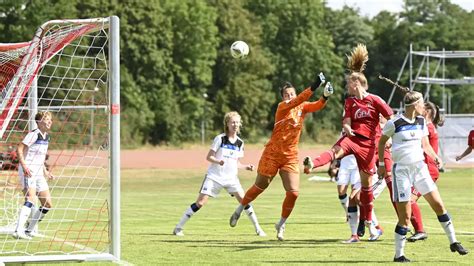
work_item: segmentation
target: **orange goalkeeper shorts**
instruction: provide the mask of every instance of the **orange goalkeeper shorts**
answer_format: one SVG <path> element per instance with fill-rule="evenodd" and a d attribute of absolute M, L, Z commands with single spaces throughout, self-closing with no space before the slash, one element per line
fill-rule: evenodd
<path fill-rule="evenodd" d="M 260 175 L 269 177 L 273 177 L 277 174 L 280 169 L 287 172 L 299 174 L 299 163 L 297 154 L 287 155 L 276 152 L 269 151 L 269 149 L 265 149 L 260 159 L 257 171 Z"/>

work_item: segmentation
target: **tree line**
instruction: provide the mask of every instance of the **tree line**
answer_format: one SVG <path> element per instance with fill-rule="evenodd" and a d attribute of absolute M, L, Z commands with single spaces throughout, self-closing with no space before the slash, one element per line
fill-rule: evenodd
<path fill-rule="evenodd" d="M 201 129 L 204 122 L 208 139 L 223 130 L 222 119 L 225 112 L 236 110 L 242 115 L 244 125 L 242 135 L 251 143 L 267 137 L 272 130 L 276 106 L 280 100 L 279 87 L 288 80 L 300 91 L 310 85 L 316 74 L 322 71 L 335 87 L 335 93 L 324 110 L 308 116 L 305 121 L 305 137 L 321 143 L 333 137 L 341 128 L 342 100 L 345 89 L 346 55 L 356 43 L 366 43 L 370 57 L 366 73 L 369 83 L 369 91 L 387 100 L 391 92 L 391 86 L 378 79 L 378 73 L 396 79 L 411 42 L 414 50 L 425 50 L 427 46 L 432 50 L 474 50 L 474 15 L 448 0 L 405 0 L 402 13 L 381 12 L 373 18 L 362 17 L 358 9 L 346 6 L 339 10 L 331 10 L 324 1 L 302 0 L 187 0 L 183 1 L 163 0 L 8 0 L 0 2 L 0 41 L 6 43 L 30 41 L 36 29 L 47 20 L 57 19 L 119 16 L 121 25 L 121 113 L 126 122 L 122 124 L 122 138 L 127 139 L 126 145 L 135 146 L 146 144 L 158 145 L 200 141 Z M 456 104 L 452 108 L 453 113 L 466 113 L 474 111 L 474 89 L 470 86 L 445 87 Z M 446 78 L 459 78 L 474 73 L 473 59 L 446 61 Z M 245 60 L 235 60 L 230 56 L 229 47 L 236 40 L 243 40 L 249 44 L 251 52 Z M 443 97 L 441 87 L 434 84 L 431 88 L 430 100 L 440 106 Z M 407 72 L 402 75 L 401 84 L 408 85 L 409 77 Z M 396 95 L 391 107 L 397 107 L 401 97 Z M 318 98 L 322 92 L 318 90 L 313 98 Z M 431 63 L 431 74 L 437 65 Z"/>

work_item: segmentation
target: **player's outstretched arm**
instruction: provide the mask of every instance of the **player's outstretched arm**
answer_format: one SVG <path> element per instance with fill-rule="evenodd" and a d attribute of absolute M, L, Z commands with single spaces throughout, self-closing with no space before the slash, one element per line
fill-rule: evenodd
<path fill-rule="evenodd" d="M 460 160 L 472 152 L 472 148 L 468 146 L 464 152 L 460 155 L 455 157 L 456 161 L 459 161 Z"/>

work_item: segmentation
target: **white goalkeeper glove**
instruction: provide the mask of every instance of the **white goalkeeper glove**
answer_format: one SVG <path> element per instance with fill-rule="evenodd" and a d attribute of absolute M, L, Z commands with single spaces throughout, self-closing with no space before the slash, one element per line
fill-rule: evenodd
<path fill-rule="evenodd" d="M 326 97 L 326 99 L 334 93 L 334 90 L 330 82 L 327 82 L 324 88 L 323 95 L 325 99 Z"/>

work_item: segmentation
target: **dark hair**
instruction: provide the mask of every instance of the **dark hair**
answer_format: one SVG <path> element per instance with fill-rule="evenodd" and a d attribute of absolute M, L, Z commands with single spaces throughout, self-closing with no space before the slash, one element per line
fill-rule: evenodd
<path fill-rule="evenodd" d="M 280 94 L 283 98 L 283 94 L 285 90 L 289 88 L 293 88 L 294 90 L 294 87 L 290 82 L 286 81 L 280 89 Z"/>
<path fill-rule="evenodd" d="M 439 108 L 440 107 L 431 102 L 425 102 L 425 106 L 424 104 L 425 109 L 430 111 L 429 114 L 430 118 L 432 122 L 435 126 L 443 126 L 444 122 L 444 118 L 440 115 Z"/>

